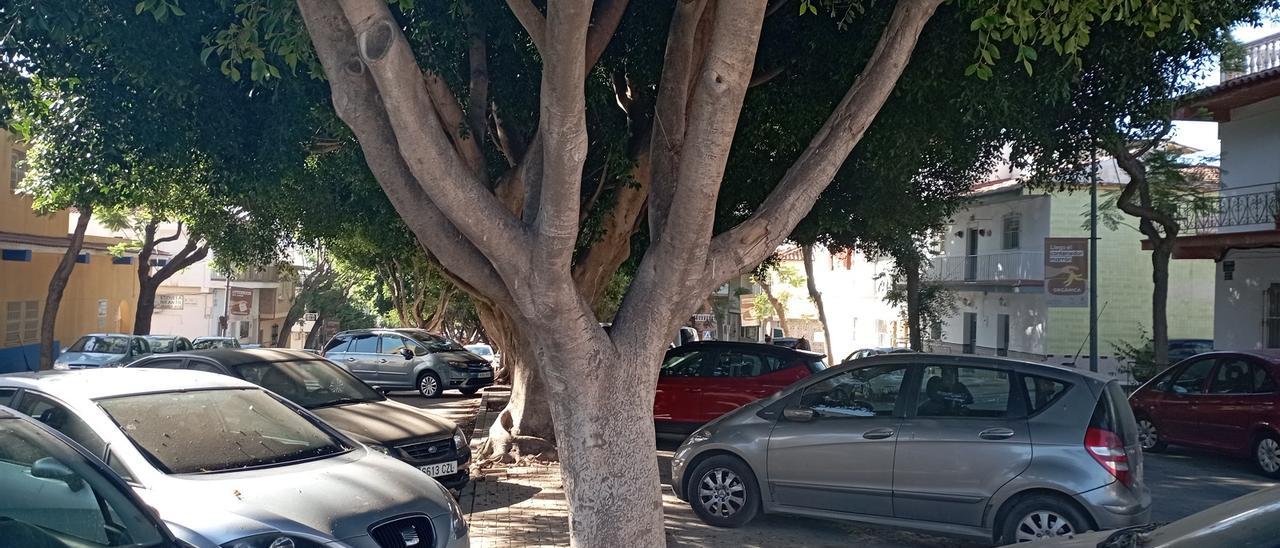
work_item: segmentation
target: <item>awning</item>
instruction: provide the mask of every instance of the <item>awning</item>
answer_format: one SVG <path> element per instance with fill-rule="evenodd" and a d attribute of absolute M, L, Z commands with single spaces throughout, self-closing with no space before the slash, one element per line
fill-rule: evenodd
<path fill-rule="evenodd" d="M 1263 230 L 1261 231 L 1234 232 L 1185 236 L 1179 236 L 1175 241 L 1173 253 L 1173 259 L 1207 259 L 1220 260 L 1229 249 L 1243 249 L 1273 247 L 1280 247 L 1280 230 Z M 1141 246 L 1145 250 L 1151 250 L 1155 248 L 1149 240 L 1144 239 Z"/>

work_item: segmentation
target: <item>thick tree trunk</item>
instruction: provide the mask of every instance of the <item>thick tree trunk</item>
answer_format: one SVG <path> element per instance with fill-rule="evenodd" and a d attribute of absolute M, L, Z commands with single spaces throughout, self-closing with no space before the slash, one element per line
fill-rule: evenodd
<path fill-rule="evenodd" d="M 486 334 L 502 353 L 501 372 L 495 373 L 496 377 L 505 376 L 510 380 L 511 392 L 508 403 L 490 429 L 486 441 L 476 452 L 476 462 L 480 466 L 493 462 L 512 462 L 526 458 L 542 461 L 557 460 L 557 454 L 547 387 L 534 363 L 534 357 L 530 347 L 509 315 L 484 303 L 477 303 L 476 307 Z"/>
<path fill-rule="evenodd" d="M 920 267 L 919 261 L 912 261 L 907 267 L 905 272 L 907 300 L 907 319 L 910 348 L 914 351 L 923 352 L 923 336 L 921 321 L 922 313 Z"/>
<path fill-rule="evenodd" d="M 817 288 L 814 269 L 813 244 L 802 246 L 802 253 L 809 295 L 815 304 L 824 335 L 828 364 L 834 364 L 834 351 L 832 347 L 832 339 L 822 296 Z"/>
<path fill-rule="evenodd" d="M 139 293 L 135 313 L 133 335 L 147 335 L 151 334 L 152 319 L 155 307 L 155 300 L 159 282 L 150 277 L 140 278 Z"/>
<path fill-rule="evenodd" d="M 1152 298 L 1152 338 L 1154 363 L 1155 367 L 1151 374 L 1161 372 L 1168 364 L 1168 325 L 1167 310 L 1169 263 L 1171 256 L 1174 239 L 1168 238 L 1157 242 L 1151 257 L 1153 269 L 1152 276 L 1153 285 Z"/>
<path fill-rule="evenodd" d="M 83 246 L 85 233 L 90 222 L 92 209 L 88 207 L 80 208 L 78 221 L 66 249 L 50 280 L 40 324 L 40 370 L 47 370 L 52 368 L 55 357 L 54 341 L 57 315 L 64 292 L 68 284 L 78 256 Z"/>
<path fill-rule="evenodd" d="M 317 340 L 325 320 L 325 316 L 318 316 L 307 336 L 304 344 L 304 348 L 309 349 L 318 349 L 317 344 Z"/>
<path fill-rule="evenodd" d="M 289 341 L 294 325 L 298 322 L 302 315 L 302 307 L 294 305 L 290 307 L 283 322 L 280 330 L 277 334 L 276 338 L 272 343 L 274 347 L 280 348 L 284 348 L 288 347 Z"/>

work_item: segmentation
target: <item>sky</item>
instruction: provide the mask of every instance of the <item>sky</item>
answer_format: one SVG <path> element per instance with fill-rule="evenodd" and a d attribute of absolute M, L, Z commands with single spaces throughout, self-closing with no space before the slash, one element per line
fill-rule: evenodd
<path fill-rule="evenodd" d="M 1208 156 L 1217 156 L 1220 151 L 1220 145 L 1217 134 L 1217 122 L 1175 122 L 1175 126 L 1173 138 L 1176 142 L 1202 150 L 1201 155 Z M 1280 13 L 1271 13 L 1260 26 L 1243 26 L 1235 29 L 1232 33 L 1235 39 L 1242 43 L 1247 43 L 1273 34 L 1280 33 Z M 1216 67 L 1204 75 L 1198 83 L 1198 88 L 1218 84 L 1220 80 L 1219 72 Z"/>

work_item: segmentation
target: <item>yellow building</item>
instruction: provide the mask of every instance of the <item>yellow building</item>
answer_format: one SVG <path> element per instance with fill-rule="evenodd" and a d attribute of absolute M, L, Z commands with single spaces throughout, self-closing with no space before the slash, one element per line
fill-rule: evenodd
<path fill-rule="evenodd" d="M 69 242 L 70 211 L 62 211 L 46 216 L 38 216 L 32 211 L 32 199 L 16 192 L 21 178 L 25 153 L 21 143 L 16 143 L 10 134 L 0 131 L 0 309 L 4 315 L 4 327 L 0 334 L 0 373 L 37 368 L 38 362 L 39 324 L 50 279 Z M 111 238 L 87 237 L 62 299 L 55 330 L 55 341 L 61 346 L 71 345 L 82 334 L 94 332 L 131 332 L 138 293 L 135 266 L 136 256 L 113 257 L 108 248 L 121 240 Z"/>

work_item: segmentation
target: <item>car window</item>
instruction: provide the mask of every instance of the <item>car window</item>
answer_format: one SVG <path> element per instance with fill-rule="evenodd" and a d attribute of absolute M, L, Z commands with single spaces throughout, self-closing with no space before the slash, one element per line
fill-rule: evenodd
<path fill-rule="evenodd" d="M 131 547 L 135 548 L 160 546 L 164 536 L 118 484 L 111 481 L 79 454 L 31 424 L 17 420 L 0 420 L 0 493 L 0 547 L 59 547 L 66 546 Z"/>
<path fill-rule="evenodd" d="M 78 443 L 90 452 L 100 458 L 104 456 L 106 444 L 93 430 L 68 408 L 44 396 L 29 391 L 24 393 L 15 409 L 60 432 Z"/>
<path fill-rule="evenodd" d="M 114 354 L 126 354 L 129 347 L 130 341 L 127 337 L 115 336 L 84 336 L 75 342 L 67 351 L 72 352 Z"/>
<path fill-rule="evenodd" d="M 191 344 L 188 340 L 184 339 L 178 339 L 176 346 L 179 351 L 187 351 L 192 350 Z"/>
<path fill-rule="evenodd" d="M 800 406 L 812 408 L 821 418 L 845 418 L 891 416 L 894 412 L 907 368 L 900 365 L 885 365 L 856 369 L 836 375 L 805 388 L 801 395 Z"/>
<path fill-rule="evenodd" d="M 1007 416 L 1009 410 L 1010 376 L 1007 372 L 984 368 L 949 366 L 929 366 L 924 369 L 918 394 L 916 414 L 921 417 L 982 417 L 995 418 Z"/>
<path fill-rule="evenodd" d="M 17 391 L 16 389 L 8 388 L 0 388 L 0 406 L 11 406 L 12 401 Z"/>
<path fill-rule="evenodd" d="M 1070 385 L 1062 381 L 1033 375 L 1023 375 L 1023 381 L 1029 413 L 1034 413 L 1046 407 L 1055 401 L 1059 396 L 1065 392 Z"/>
<path fill-rule="evenodd" d="M 139 365 L 139 367 L 163 369 L 182 369 L 184 360 L 180 359 L 158 359 L 147 361 Z"/>
<path fill-rule="evenodd" d="M 132 353 L 136 355 L 141 354 L 147 353 L 147 348 L 146 344 L 141 338 L 135 338 L 131 340 L 131 347 Z"/>
<path fill-rule="evenodd" d="M 1179 394 L 1197 394 L 1202 393 L 1205 381 L 1214 367 L 1215 361 L 1212 357 L 1195 361 L 1183 368 L 1181 372 L 1177 374 L 1172 378 L 1169 391 Z"/>
<path fill-rule="evenodd" d="M 377 349 L 378 337 L 374 335 L 361 335 L 355 337 L 350 344 L 347 352 L 356 353 L 377 353 Z"/>
<path fill-rule="evenodd" d="M 382 335 L 380 349 L 382 354 L 400 354 L 403 348 L 408 347 L 412 350 L 415 345 L 411 345 L 408 341 L 403 338 L 398 336 Z"/>
<path fill-rule="evenodd" d="M 277 465 L 332 455 L 349 450 L 343 443 L 261 389 L 216 389 L 144 394 L 101 399 L 98 403 L 156 468 L 167 474 L 205 473 Z"/>
<path fill-rule="evenodd" d="M 196 371 L 200 371 L 219 374 L 226 374 L 226 372 L 219 366 L 215 364 L 201 360 L 190 360 L 187 365 L 187 369 Z"/>
<path fill-rule="evenodd" d="M 706 370 L 703 376 L 716 377 L 751 377 L 760 375 L 767 372 L 765 361 L 760 355 L 735 351 L 725 350 L 720 352 L 713 366 Z"/>
<path fill-rule="evenodd" d="M 337 352 L 346 352 L 349 345 L 350 339 L 345 337 L 336 337 L 330 341 L 322 351 L 322 353 Z"/>
<path fill-rule="evenodd" d="M 692 377 L 703 376 L 704 363 L 708 369 L 713 365 L 714 352 L 700 350 L 675 354 L 668 357 L 660 371 L 660 376 L 673 377 Z"/>
<path fill-rule="evenodd" d="M 1210 383 L 1209 394 L 1246 394 L 1275 392 L 1275 386 L 1269 375 L 1264 368 L 1244 358 L 1226 358 L 1219 360 L 1218 366 Z"/>
<path fill-rule="evenodd" d="M 260 362 L 237 365 L 234 369 L 240 377 L 269 390 L 307 409 L 384 400 L 382 395 L 341 367 L 327 360 L 316 359 L 279 362 Z"/>

